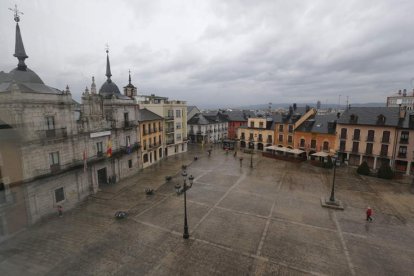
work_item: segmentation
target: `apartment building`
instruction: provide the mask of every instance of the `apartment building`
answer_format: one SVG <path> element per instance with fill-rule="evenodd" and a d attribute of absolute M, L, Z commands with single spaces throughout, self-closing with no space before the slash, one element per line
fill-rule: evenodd
<path fill-rule="evenodd" d="M 188 136 L 191 141 L 195 143 L 216 143 L 222 141 L 227 138 L 228 124 L 227 120 L 217 112 L 207 114 L 209 113 L 199 113 L 194 115 L 188 122 Z"/>
<path fill-rule="evenodd" d="M 140 132 L 141 150 L 141 160 L 144 168 L 149 166 L 157 162 L 163 158 L 164 151 L 163 150 L 163 139 L 164 137 L 163 132 L 164 118 L 144 108 L 138 111 L 138 119 Z"/>
<path fill-rule="evenodd" d="M 237 134 L 240 140 L 239 144 L 240 148 L 246 148 L 254 150 L 258 150 L 263 151 L 265 146 L 272 146 L 274 139 L 274 120 L 270 117 L 258 117 L 254 118 L 248 118 L 247 126 L 239 126 Z"/>

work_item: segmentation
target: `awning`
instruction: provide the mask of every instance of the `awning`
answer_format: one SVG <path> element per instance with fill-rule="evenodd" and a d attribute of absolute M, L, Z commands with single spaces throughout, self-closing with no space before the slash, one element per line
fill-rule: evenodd
<path fill-rule="evenodd" d="M 318 152 L 311 154 L 312 156 L 321 157 L 325 157 L 332 156 L 332 155 L 326 152 L 320 151 L 322 152 Z"/>
<path fill-rule="evenodd" d="M 288 153 L 289 152 L 295 154 L 300 154 L 304 152 L 303 150 L 297 149 L 289 149 Z"/>

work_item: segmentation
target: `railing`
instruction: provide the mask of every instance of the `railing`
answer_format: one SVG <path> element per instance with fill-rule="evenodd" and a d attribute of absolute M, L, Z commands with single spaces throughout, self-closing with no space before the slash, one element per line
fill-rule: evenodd
<path fill-rule="evenodd" d="M 103 155 L 103 151 L 98 151 L 97 153 L 97 157 L 102 157 Z"/>
<path fill-rule="evenodd" d="M 347 139 L 347 135 L 340 135 L 340 139 Z"/>
<path fill-rule="evenodd" d="M 374 140 L 375 140 L 373 136 L 372 137 L 368 136 L 367 135 L 366 142 L 374 142 Z"/>
<path fill-rule="evenodd" d="M 272 139 L 267 139 L 266 142 L 268 143 L 272 143 Z"/>
<path fill-rule="evenodd" d="M 174 120 L 174 116 L 172 115 L 168 115 L 164 117 L 166 121 L 167 120 Z"/>
<path fill-rule="evenodd" d="M 173 144 L 174 144 L 174 140 L 167 140 L 166 144 L 168 145 Z"/>
<path fill-rule="evenodd" d="M 382 137 L 381 140 L 382 143 L 389 143 L 389 137 Z"/>
<path fill-rule="evenodd" d="M 381 151 L 380 154 L 381 157 L 387 157 L 388 155 L 388 151 Z"/>
<path fill-rule="evenodd" d="M 352 153 L 358 153 L 359 152 L 359 148 L 358 147 L 356 148 L 353 147 L 352 149 Z"/>
<path fill-rule="evenodd" d="M 130 129 L 135 126 L 135 121 L 124 121 L 123 124 L 123 128 L 126 129 Z"/>
<path fill-rule="evenodd" d="M 398 158 L 406 158 L 407 156 L 407 154 L 405 153 L 398 153 Z"/>
<path fill-rule="evenodd" d="M 174 132 L 174 128 L 167 128 L 166 131 L 166 133 L 169 133 Z"/>
<path fill-rule="evenodd" d="M 372 150 L 367 150 L 369 151 L 365 151 L 365 155 L 372 155 Z"/>
<path fill-rule="evenodd" d="M 341 152 L 345 152 L 345 147 L 340 147 L 339 150 Z"/>
<path fill-rule="evenodd" d="M 263 138 L 259 137 L 258 140 L 258 142 L 263 142 Z"/>
<path fill-rule="evenodd" d="M 53 139 L 66 138 L 67 136 L 67 129 L 66 127 L 64 128 L 51 129 L 47 130 L 39 131 L 40 138 L 45 139 Z"/>
<path fill-rule="evenodd" d="M 402 144 L 408 144 L 409 143 L 408 139 L 400 139 L 399 143 Z"/>
<path fill-rule="evenodd" d="M 241 136 L 240 139 L 241 140 L 245 140 L 245 136 Z"/>
<path fill-rule="evenodd" d="M 360 136 L 358 135 L 354 135 L 352 139 L 355 141 L 359 141 L 360 140 Z"/>

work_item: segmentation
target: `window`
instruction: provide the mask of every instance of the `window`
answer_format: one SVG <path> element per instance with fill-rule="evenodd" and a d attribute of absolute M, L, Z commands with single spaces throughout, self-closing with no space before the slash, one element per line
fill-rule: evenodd
<path fill-rule="evenodd" d="M 159 142 L 160 146 L 162 141 L 161 140 L 161 135 L 159 135 Z"/>
<path fill-rule="evenodd" d="M 250 122 L 250 127 L 253 128 L 254 128 L 254 122 Z"/>
<path fill-rule="evenodd" d="M 174 117 L 174 115 L 173 110 L 168 110 L 168 117 Z"/>
<path fill-rule="evenodd" d="M 51 166 L 54 165 L 59 165 L 60 161 L 59 163 L 59 152 L 51 152 L 53 153 L 49 153 L 49 162 Z"/>
<path fill-rule="evenodd" d="M 132 159 L 128 160 L 128 167 L 131 168 L 132 168 Z"/>
<path fill-rule="evenodd" d="M 181 110 L 176 110 L 176 116 L 177 118 L 181 118 Z"/>
<path fill-rule="evenodd" d="M 390 131 L 383 131 L 382 143 L 389 143 L 390 133 Z"/>
<path fill-rule="evenodd" d="M 64 189 L 63 187 L 56 189 L 55 192 L 55 202 L 58 203 L 64 200 L 65 200 Z"/>
<path fill-rule="evenodd" d="M 245 139 L 245 133 L 243 131 L 241 134 L 241 139 Z"/>
<path fill-rule="evenodd" d="M 381 149 L 380 156 L 387 156 L 388 154 L 388 145 L 384 144 L 382 144 Z"/>
<path fill-rule="evenodd" d="M 373 151 L 373 144 L 371 143 L 367 143 L 366 146 L 366 154 L 371 155 Z"/>
<path fill-rule="evenodd" d="M 329 142 L 328 141 L 324 141 L 323 144 L 323 151 L 329 151 Z"/>
<path fill-rule="evenodd" d="M 354 140 L 360 140 L 360 129 L 354 129 L 353 141 Z"/>
<path fill-rule="evenodd" d="M 341 130 L 341 134 L 340 139 L 347 139 L 347 129 L 346 128 L 342 128 Z"/>
<path fill-rule="evenodd" d="M 144 164 L 145 163 L 148 162 L 148 154 L 144 154 L 143 159 Z"/>
<path fill-rule="evenodd" d="M 258 139 L 259 142 L 262 142 L 263 140 L 262 134 L 259 134 Z"/>
<path fill-rule="evenodd" d="M 374 141 L 375 131 L 373 130 L 368 130 L 368 132 L 367 141 L 372 142 Z"/>
<path fill-rule="evenodd" d="M 144 138 L 143 143 L 143 149 L 146 150 L 147 146 L 146 140 Z"/>
<path fill-rule="evenodd" d="M 353 142 L 352 152 L 357 153 L 359 149 L 359 142 Z"/>
<path fill-rule="evenodd" d="M 126 136 L 125 139 L 126 146 L 130 146 L 130 136 Z"/>
<path fill-rule="evenodd" d="M 156 132 L 157 131 L 156 128 L 156 123 L 153 123 L 153 131 Z"/>
<path fill-rule="evenodd" d="M 259 128 L 264 128 L 264 123 L 263 122 L 259 122 Z"/>
<path fill-rule="evenodd" d="M 153 144 L 156 145 L 156 137 L 153 137 Z"/>
<path fill-rule="evenodd" d="M 179 122 L 177 123 L 176 124 L 176 129 L 181 129 L 181 123 Z"/>
<path fill-rule="evenodd" d="M 283 135 L 280 134 L 278 138 L 279 143 L 280 142 L 283 142 Z"/>
<path fill-rule="evenodd" d="M 291 133 L 293 132 L 293 125 L 289 125 L 288 128 L 288 132 Z"/>
<path fill-rule="evenodd" d="M 311 141 L 311 147 L 312 149 L 316 149 L 316 141 L 317 140 L 313 139 Z"/>
<path fill-rule="evenodd" d="M 161 122 L 158 122 L 158 125 L 159 131 L 162 131 Z"/>
<path fill-rule="evenodd" d="M 300 139 L 300 147 L 304 148 L 305 146 L 305 139 L 301 138 L 303 139 Z"/>
<path fill-rule="evenodd" d="M 129 121 L 129 114 L 128 113 L 124 113 L 124 121 L 127 122 Z"/>
<path fill-rule="evenodd" d="M 407 147 L 405 146 L 401 146 L 399 147 L 398 156 L 400 158 L 406 158 L 407 151 Z"/>
<path fill-rule="evenodd" d="M 409 136 L 409 132 L 407 131 L 403 131 L 401 132 L 400 143 L 408 143 Z"/>
<path fill-rule="evenodd" d="M 268 143 L 272 143 L 272 135 L 268 135 L 267 142 Z"/>
<path fill-rule="evenodd" d="M 293 138 L 290 134 L 288 137 L 288 143 L 292 143 L 293 139 Z"/>
<path fill-rule="evenodd" d="M 283 125 L 279 125 L 279 132 L 283 132 Z"/>
<path fill-rule="evenodd" d="M 47 116 L 46 118 L 45 116 L 47 130 L 51 130 L 55 129 L 54 117 L 52 116 Z"/>
<path fill-rule="evenodd" d="M 148 134 L 146 132 L 146 125 L 144 124 L 143 123 L 142 128 L 143 135 L 144 135 Z"/>
<path fill-rule="evenodd" d="M 179 141 L 181 141 L 181 134 L 177 134 L 176 136 L 176 140 Z"/>
<path fill-rule="evenodd" d="M 96 143 L 97 147 L 97 155 L 98 157 L 103 155 L 103 142 L 98 142 Z"/>
<path fill-rule="evenodd" d="M 254 137 L 253 139 L 253 133 L 250 133 L 249 140 L 253 141 Z"/>
<path fill-rule="evenodd" d="M 346 141 L 340 141 L 340 151 L 343 152 L 345 151 Z"/>

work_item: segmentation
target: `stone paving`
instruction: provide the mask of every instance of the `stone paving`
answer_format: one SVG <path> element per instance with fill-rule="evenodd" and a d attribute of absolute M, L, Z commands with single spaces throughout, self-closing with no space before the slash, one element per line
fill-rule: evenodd
<path fill-rule="evenodd" d="M 337 169 L 336 196 L 344 202 L 345 210 L 341 211 L 321 208 L 320 198 L 329 194 L 332 178 L 332 171 L 314 167 L 307 163 L 296 164 L 283 161 L 267 159 L 255 153 L 253 161 L 254 169 L 250 169 L 250 155 L 239 153 L 237 159 L 216 147 L 209 158 L 205 149 L 193 145 L 188 152 L 168 159 L 110 187 L 104 189 L 62 217 L 51 217 L 19 234 L 0 245 L 0 275 L 310 275 L 414 275 L 414 195 L 410 194 L 408 185 L 355 175 L 354 169 L 343 167 Z M 187 192 L 190 240 L 182 239 L 183 223 L 183 196 L 177 196 L 174 191 L 174 184 L 183 182 L 179 171 L 183 164 L 189 165 L 187 173 L 195 175 L 194 186 Z M 369 205 L 374 209 L 374 220 L 371 224 L 364 221 L 365 208 Z M 129 218 L 116 221 L 113 216 L 117 210 L 129 211 Z M 156 188 L 155 195 L 145 196 L 144 188 Z M 172 181 L 165 183 L 166 175 L 174 175 Z M 244 160 L 241 168 L 238 157 L 244 155 Z M 196 161 L 192 161 L 195 155 L 201 157 Z"/>

